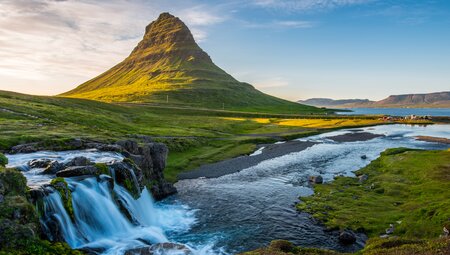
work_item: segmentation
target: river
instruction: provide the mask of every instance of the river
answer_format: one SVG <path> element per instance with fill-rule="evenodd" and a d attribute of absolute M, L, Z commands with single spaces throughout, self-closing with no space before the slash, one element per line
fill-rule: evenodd
<path fill-rule="evenodd" d="M 84 218 L 71 226 L 78 231 L 90 233 L 95 226 L 106 226 L 104 217 L 116 216 L 118 220 L 109 221 L 113 226 L 102 232 L 96 232 L 90 240 L 68 240 L 71 247 L 103 247 L 105 253 L 113 254 L 122 252 L 127 248 L 143 245 L 142 240 L 153 242 L 163 242 L 168 241 L 186 244 L 194 250 L 196 254 L 232 254 L 257 248 L 266 245 L 273 239 L 286 239 L 303 246 L 327 248 L 342 251 L 354 251 L 363 247 L 364 236 L 359 236 L 357 243 L 351 246 L 340 246 L 336 233 L 327 231 L 307 214 L 297 212 L 294 207 L 299 197 L 311 195 L 313 191 L 307 179 L 312 175 L 323 175 L 325 183 L 331 181 L 338 175 L 353 176 L 353 172 L 365 166 L 387 148 L 398 147 L 406 147 L 426 149 L 448 149 L 450 145 L 415 140 L 414 136 L 423 135 L 450 138 L 450 125 L 413 126 L 405 125 L 387 125 L 358 129 L 343 130 L 300 139 L 318 143 L 304 150 L 261 162 L 255 166 L 233 174 L 211 179 L 200 179 L 182 180 L 175 184 L 179 193 L 156 204 L 146 192 L 139 201 L 132 202 L 134 213 L 140 217 L 138 225 L 131 225 L 113 208 L 113 214 L 97 213 L 97 219 L 90 223 L 94 226 L 79 230 Z M 94 192 L 82 187 L 74 192 L 74 206 L 77 202 L 79 209 L 88 212 L 92 210 L 105 210 L 111 197 L 102 193 L 101 185 L 88 179 L 83 181 L 69 180 L 69 185 L 95 188 Z M 100 154 L 90 151 L 76 152 L 44 152 L 29 154 L 8 155 L 10 166 L 23 166 L 31 159 L 53 156 L 63 161 L 77 155 L 84 155 L 98 162 L 106 162 L 112 159 L 120 159 L 120 155 L 112 153 Z M 367 141 L 345 142 L 336 142 L 326 138 L 351 132 L 369 132 L 384 135 Z M 29 184 L 36 185 L 47 180 L 34 179 L 35 174 L 28 171 L 26 174 Z M 83 192 L 88 193 L 98 201 L 94 207 L 85 204 L 87 195 L 80 196 Z M 130 199 L 119 187 L 114 192 L 124 199 Z M 128 234 L 118 236 L 114 229 L 122 229 Z M 366 155 L 368 159 L 361 159 L 361 155 Z"/>
<path fill-rule="evenodd" d="M 408 116 L 412 115 L 423 116 L 441 116 L 450 117 L 450 108 L 350 108 L 344 110 L 349 110 L 352 112 L 337 112 L 338 114 L 345 115 L 380 115 L 401 116 Z"/>

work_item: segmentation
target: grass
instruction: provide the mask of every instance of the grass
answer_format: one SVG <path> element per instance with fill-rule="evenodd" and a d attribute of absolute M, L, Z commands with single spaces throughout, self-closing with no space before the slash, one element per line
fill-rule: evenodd
<path fill-rule="evenodd" d="M 368 255 L 443 255 L 450 254 L 450 238 L 439 238 L 431 240 L 422 240 L 402 238 L 373 238 L 368 240 L 366 247 L 362 250 L 353 254 Z M 349 254 L 347 253 L 342 253 L 328 250 L 313 248 L 295 247 L 291 242 L 280 240 L 275 240 L 267 247 L 248 252 L 242 253 L 242 255 L 320 255 L 328 255 Z"/>
<path fill-rule="evenodd" d="M 202 164 L 215 162 L 223 159 L 251 153 L 257 144 L 296 138 L 328 131 L 333 129 L 381 124 L 386 124 L 375 117 L 307 115 L 302 115 L 271 113 L 259 113 L 179 107 L 166 107 L 159 105 L 135 104 L 113 104 L 81 99 L 33 96 L 10 92 L 0 91 L 0 150 L 4 151 L 20 143 L 40 142 L 51 145 L 60 144 L 63 149 L 66 141 L 72 138 L 80 138 L 111 142 L 132 137 L 137 134 L 151 136 L 155 141 L 167 143 L 170 150 L 168 164 L 165 173 L 170 181 L 175 181 L 178 173 L 192 169 Z"/>
<path fill-rule="evenodd" d="M 327 227 L 340 229 L 349 228 L 367 233 L 369 237 L 376 237 L 384 233 L 391 223 L 395 226 L 394 235 L 409 238 L 437 238 L 442 232 L 443 226 L 450 227 L 450 164 L 450 151 L 419 151 L 401 148 L 386 150 L 378 159 L 373 161 L 366 167 L 356 172 L 357 175 L 367 174 L 368 180 L 361 183 L 357 178 L 339 177 L 332 182 L 327 184 L 315 186 L 315 194 L 310 197 L 302 198 L 303 203 L 298 204 L 298 208 L 311 214 L 324 223 Z"/>

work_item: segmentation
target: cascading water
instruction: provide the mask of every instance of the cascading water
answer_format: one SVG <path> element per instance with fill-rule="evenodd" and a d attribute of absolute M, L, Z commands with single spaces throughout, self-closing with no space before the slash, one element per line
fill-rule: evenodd
<path fill-rule="evenodd" d="M 58 192 L 54 191 L 44 198 L 44 206 L 45 210 L 42 221 L 47 230 L 51 228 L 45 224 L 56 219 L 63 239 L 73 248 L 87 248 L 99 251 L 103 254 L 122 254 L 128 249 L 145 246 L 150 244 L 170 242 L 164 233 L 164 229 L 170 229 L 174 219 L 167 221 L 161 219 L 175 217 L 183 217 L 176 220 L 179 224 L 186 223 L 191 224 L 195 221 L 186 222 L 185 215 L 181 214 L 177 208 L 166 210 L 156 208 L 152 198 L 148 191 L 144 189 L 139 199 L 134 199 L 126 189 L 115 183 L 111 190 L 111 182 L 101 176 L 99 182 L 96 177 L 91 177 L 80 180 L 76 178 L 65 178 L 72 193 L 73 216 L 71 217 L 64 207 L 62 198 Z M 120 208 L 117 201 L 121 201 L 124 208 Z M 132 216 L 132 220 L 128 219 L 126 215 Z M 52 239 L 52 232 L 48 236 Z"/>

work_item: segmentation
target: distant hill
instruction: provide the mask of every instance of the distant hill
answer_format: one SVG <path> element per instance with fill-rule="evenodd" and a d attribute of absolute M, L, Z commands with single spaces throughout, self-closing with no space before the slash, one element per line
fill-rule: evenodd
<path fill-rule="evenodd" d="M 367 99 L 344 99 L 336 100 L 328 98 L 310 98 L 312 99 L 302 100 L 297 101 L 302 104 L 319 107 L 341 107 L 350 104 L 366 104 L 372 102 Z"/>
<path fill-rule="evenodd" d="M 373 103 L 370 107 L 417 107 L 421 108 L 421 107 L 425 108 L 430 107 L 450 107 L 450 92 L 436 92 L 438 93 L 418 94 L 391 95 L 387 98 Z"/>
<path fill-rule="evenodd" d="M 178 18 L 168 13 L 162 13 L 157 20 L 147 26 L 143 38 L 126 59 L 102 74 L 80 85 L 74 89 L 60 95 L 66 97 L 83 98 L 111 102 L 123 102 L 154 103 L 217 109 L 287 113 L 317 113 L 324 112 L 324 110 L 309 106 L 302 105 L 265 94 L 257 90 L 249 84 L 240 82 L 214 64 L 209 55 L 198 46 L 187 26 Z"/>
<path fill-rule="evenodd" d="M 314 98 L 297 101 L 300 103 L 317 107 L 352 108 L 405 108 L 405 107 L 412 108 L 450 108 L 450 92 L 435 92 L 437 93 L 418 94 L 391 95 L 385 99 L 378 101 L 370 101 L 366 99 L 350 99 L 336 100 L 325 98 Z"/>

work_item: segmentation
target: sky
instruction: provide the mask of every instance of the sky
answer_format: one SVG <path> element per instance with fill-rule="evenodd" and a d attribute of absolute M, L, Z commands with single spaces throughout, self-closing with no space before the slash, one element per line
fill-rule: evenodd
<path fill-rule="evenodd" d="M 314 97 L 343 98 L 364 98 L 379 100 L 394 94 L 423 93 L 450 91 L 450 1 L 444 0 L 401 1 L 397 0 L 232 0 L 225 1 L 185 0 L 0 0 L 0 89 L 38 95 L 54 95 L 67 91 L 107 70 L 127 57 L 135 46 L 142 38 L 145 26 L 158 17 L 161 12 L 169 12 L 181 18 L 189 27 L 198 43 L 212 58 L 217 65 L 241 81 L 249 83 L 266 93 L 291 100 L 305 99 Z"/>

